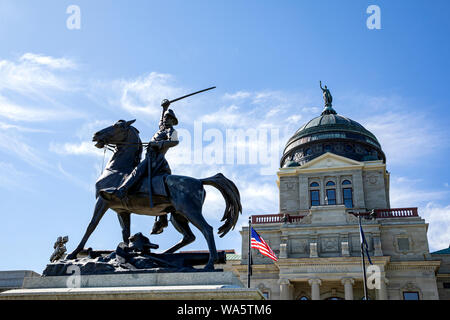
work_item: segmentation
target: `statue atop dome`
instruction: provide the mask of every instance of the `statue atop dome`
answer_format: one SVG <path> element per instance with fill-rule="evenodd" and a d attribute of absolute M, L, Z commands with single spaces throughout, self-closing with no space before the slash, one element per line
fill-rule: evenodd
<path fill-rule="evenodd" d="M 325 87 L 323 89 L 322 84 L 320 80 L 320 88 L 321 88 L 323 92 L 323 96 L 325 105 L 322 115 L 333 114 L 337 114 L 335 110 L 332 107 L 332 96 L 329 90 L 325 84 Z"/>
<path fill-rule="evenodd" d="M 325 84 L 325 87 L 323 88 L 320 80 L 320 88 L 321 88 L 323 92 L 323 96 L 325 104 L 325 107 L 331 107 L 332 105 L 332 96 L 329 90 Z"/>

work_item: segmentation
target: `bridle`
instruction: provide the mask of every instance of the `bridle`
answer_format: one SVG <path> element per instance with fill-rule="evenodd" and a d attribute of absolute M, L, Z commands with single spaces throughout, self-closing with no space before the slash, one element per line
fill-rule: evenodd
<path fill-rule="evenodd" d="M 149 144 L 150 143 L 144 142 L 134 142 L 136 143 L 130 142 L 110 141 L 109 143 L 105 143 L 103 147 L 104 151 L 102 165 L 102 171 L 103 173 L 106 154 L 106 150 L 108 150 L 114 153 L 118 150 L 117 149 L 118 145 L 136 145 L 145 146 Z M 131 127 L 127 127 L 127 135 L 126 139 L 128 139 L 131 130 L 137 135 L 138 139 L 140 139 L 139 138 L 136 132 L 133 131 Z"/>

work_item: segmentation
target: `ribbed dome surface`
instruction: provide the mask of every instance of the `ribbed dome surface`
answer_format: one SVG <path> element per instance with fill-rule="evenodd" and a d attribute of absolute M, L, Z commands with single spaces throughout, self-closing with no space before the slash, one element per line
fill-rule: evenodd
<path fill-rule="evenodd" d="M 298 166 L 303 164 L 326 152 L 330 152 L 359 161 L 381 160 L 385 161 L 385 156 L 377 139 L 373 134 L 356 121 L 337 114 L 331 107 L 326 107 L 321 115 L 309 121 L 299 128 L 287 143 L 281 161 L 281 167 L 287 167 Z"/>

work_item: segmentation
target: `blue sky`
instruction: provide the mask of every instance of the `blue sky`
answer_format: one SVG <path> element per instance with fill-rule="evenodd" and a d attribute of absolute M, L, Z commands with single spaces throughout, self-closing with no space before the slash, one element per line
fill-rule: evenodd
<path fill-rule="evenodd" d="M 68 250 L 73 249 L 81 237 L 91 217 L 95 199 L 93 185 L 103 165 L 103 152 L 92 147 L 91 137 L 94 132 L 122 119 L 135 119 L 143 140 L 148 140 L 157 128 L 161 100 L 215 85 L 218 89 L 180 102 L 173 107 L 180 121 L 178 131 L 194 135 L 195 121 L 202 121 L 204 129 L 214 129 L 225 134 L 227 129 L 276 129 L 279 134 L 279 143 L 267 153 L 278 160 L 287 139 L 305 122 L 319 114 L 323 102 L 318 83 L 321 79 L 331 90 L 337 112 L 358 121 L 377 136 L 387 156 L 387 165 L 391 175 L 391 207 L 419 207 L 419 213 L 429 224 L 428 237 L 432 251 L 447 247 L 450 241 L 449 158 L 449 105 L 447 91 L 450 49 L 447 39 L 450 29 L 448 1 L 325 1 L 132 1 L 14 1 L 2 0 L 0 4 L 0 183 L 2 227 L 0 238 L 0 270 L 29 269 L 41 272 L 46 264 L 57 235 L 69 235 Z M 222 172 L 236 182 L 242 194 L 244 212 L 236 228 L 224 239 L 216 238 L 218 249 L 236 248 L 240 253 L 241 241 L 239 232 L 249 214 L 278 213 L 276 166 L 270 174 L 261 174 L 261 164 L 186 163 L 183 156 L 196 148 L 183 141 L 167 155 L 174 173 L 202 177 Z M 105 216 L 87 244 L 95 249 L 114 249 L 121 239 L 120 228 L 115 214 L 110 211 Z M 218 228 L 224 204 L 219 192 L 209 187 L 204 212 L 211 225 Z M 368 30 L 366 8 L 373 3 L 381 8 L 381 30 Z M 66 26 L 68 5 L 78 5 L 81 11 L 81 29 L 69 30 Z M 170 226 L 162 235 L 150 238 L 164 249 L 179 240 L 179 235 Z M 132 216 L 132 233 L 143 232 L 148 235 L 154 220 L 150 217 Z M 184 249 L 190 250 L 207 248 L 204 239 L 198 233 L 197 241 Z M 255 152 L 255 145 L 248 152 Z"/>

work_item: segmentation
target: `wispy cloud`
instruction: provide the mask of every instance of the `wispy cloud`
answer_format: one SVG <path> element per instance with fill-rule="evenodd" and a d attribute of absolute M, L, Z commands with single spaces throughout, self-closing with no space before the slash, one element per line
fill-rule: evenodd
<path fill-rule="evenodd" d="M 149 73 L 151 74 L 144 75 L 135 79 L 127 80 L 118 80 L 113 82 L 113 87 L 117 88 L 120 94 L 119 101 L 119 105 L 133 116 L 149 116 L 152 118 L 158 118 L 161 112 L 160 104 L 163 99 L 173 97 L 180 95 L 185 91 L 173 84 L 174 80 L 172 75 L 154 72 Z"/>
<path fill-rule="evenodd" d="M 414 160 L 419 161 L 434 152 L 444 138 L 441 133 L 436 131 L 436 129 L 431 122 L 427 120 L 425 115 L 417 113 L 392 112 L 388 112 L 381 115 L 373 116 L 364 120 L 365 127 L 376 135 L 384 151 L 389 162 L 394 164 L 405 163 L 410 163 Z"/>
<path fill-rule="evenodd" d="M 57 166 L 57 167 L 60 173 L 67 179 L 73 183 L 86 190 L 90 192 L 94 192 L 95 188 L 93 183 L 90 184 L 71 173 L 65 170 L 59 162 Z"/>
<path fill-rule="evenodd" d="M 81 112 L 72 110 L 67 108 L 41 108 L 34 106 L 24 106 L 18 105 L 12 102 L 1 96 L 0 97 L 0 116 L 14 121 L 35 122 L 43 122 L 59 120 L 65 120 L 83 117 L 84 116 Z"/>
<path fill-rule="evenodd" d="M 432 190 L 423 188 L 423 182 L 421 179 L 404 177 L 399 177 L 393 176 L 391 180 L 390 195 L 391 203 L 391 207 L 395 208 L 410 207 L 418 207 L 419 215 L 429 224 L 428 237 L 430 250 L 434 251 L 448 247 L 450 243 L 450 206 L 447 201 L 450 195 L 448 188 L 440 188 Z"/>
<path fill-rule="evenodd" d="M 66 58 L 56 58 L 49 56 L 31 53 L 26 53 L 20 57 L 19 61 L 27 63 L 46 66 L 52 69 L 75 69 L 78 65 L 73 61 Z"/>
<path fill-rule="evenodd" d="M 29 165 L 33 167 L 41 170 L 47 172 L 51 172 L 51 166 L 44 156 L 42 156 L 40 151 L 34 147 L 22 136 L 16 133 L 13 133 L 9 131 L 0 130 L 0 149 L 4 152 L 17 157 Z"/>
<path fill-rule="evenodd" d="M 50 143 L 49 150 L 55 153 L 62 155 L 85 155 L 98 157 L 103 156 L 104 151 L 97 148 L 93 145 L 92 141 L 84 141 L 80 143 L 66 143 L 60 144 L 54 143 Z"/>
<path fill-rule="evenodd" d="M 53 131 L 51 130 L 39 128 L 33 128 L 21 126 L 13 124 L 5 123 L 0 121 L 0 130 L 16 130 L 19 132 L 41 133 L 52 133 Z"/>
<path fill-rule="evenodd" d="M 11 190 L 17 189 L 26 190 L 27 192 L 31 192 L 35 191 L 30 185 L 30 176 L 29 174 L 18 169 L 12 163 L 4 162 L 0 162 L 0 188 Z"/>
<path fill-rule="evenodd" d="M 73 82 L 68 79 L 57 71 L 65 70 L 67 66 L 72 63 L 68 61 L 64 62 L 60 60 L 49 57 L 42 57 L 32 54 L 25 54 L 16 61 L 6 60 L 0 60 L 0 90 L 8 90 L 30 96 L 34 95 L 41 97 L 46 96 L 41 92 L 43 89 L 50 90 L 55 90 L 72 91 L 76 89 Z"/>
<path fill-rule="evenodd" d="M 445 200 L 450 194 L 450 190 L 443 189 L 436 189 L 432 190 L 423 188 L 423 184 L 420 179 L 413 179 L 405 177 L 396 177 L 394 174 L 391 178 L 390 189 L 390 197 L 391 207 L 395 207 L 399 208 L 404 207 L 412 207 L 425 206 L 429 201 Z M 419 193 L 421 197 L 418 197 Z"/>
<path fill-rule="evenodd" d="M 433 202 L 429 202 L 426 206 L 421 208 L 421 216 L 429 223 L 428 236 L 430 251 L 435 251 L 447 248 L 450 246 L 450 205 L 445 206 L 441 206 Z"/>
<path fill-rule="evenodd" d="M 65 58 L 58 58 L 30 53 L 27 53 L 15 60 L 0 60 L 0 116 L 11 121 L 40 122 L 72 119 L 79 118 L 84 116 L 83 112 L 65 105 L 61 96 L 74 93 L 79 89 L 76 84 L 70 71 L 76 67 L 75 63 L 69 59 Z"/>

